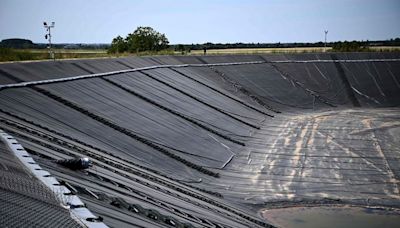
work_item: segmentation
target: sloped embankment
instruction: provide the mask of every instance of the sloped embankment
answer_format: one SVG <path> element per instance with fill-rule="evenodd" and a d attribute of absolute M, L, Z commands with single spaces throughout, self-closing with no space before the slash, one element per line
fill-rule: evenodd
<path fill-rule="evenodd" d="M 398 181 L 400 172 L 398 151 L 400 79 L 399 55 L 395 53 L 313 54 L 301 55 L 162 57 L 132 58 L 5 64 L 0 65 L 0 85 L 87 75 L 83 77 L 57 82 L 47 81 L 33 85 L 0 89 L 0 112 L 1 128 L 14 136 L 57 177 L 79 188 L 76 192 L 84 197 L 96 213 L 104 215 L 106 224 L 118 226 L 122 224 L 164 224 L 166 218 L 173 218 L 176 223 L 209 226 L 217 224 L 237 227 L 254 225 L 267 226 L 255 213 L 259 207 L 296 204 L 333 203 L 372 205 L 400 207 Z M 84 176 L 57 166 L 51 159 L 69 158 L 75 156 L 89 156 L 94 160 L 96 169 L 88 171 Z M 104 213 L 111 207 L 122 213 L 130 208 L 124 203 L 139 205 L 143 210 L 134 217 L 117 218 Z M 158 219 L 149 220 L 152 209 L 158 213 Z"/>

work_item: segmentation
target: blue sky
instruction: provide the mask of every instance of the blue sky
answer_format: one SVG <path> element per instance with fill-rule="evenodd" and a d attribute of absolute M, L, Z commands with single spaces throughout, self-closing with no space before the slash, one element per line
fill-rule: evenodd
<path fill-rule="evenodd" d="M 263 0 L 163 0 L 48 0 L 0 0 L 0 39 L 13 38 L 26 38 L 38 43 L 45 43 L 43 21 L 55 21 L 56 27 L 53 31 L 53 43 L 110 43 L 112 39 L 118 35 L 124 36 L 134 31 L 137 26 L 150 26 L 165 34 L 172 44 L 181 43 L 200 43 L 211 42 L 215 43 L 252 42 L 268 43 L 275 42 L 309 42 L 322 41 L 324 37 L 324 29 L 329 30 L 328 37 L 329 41 L 346 40 L 374 40 L 400 37 L 400 0 L 394 0 Z"/>

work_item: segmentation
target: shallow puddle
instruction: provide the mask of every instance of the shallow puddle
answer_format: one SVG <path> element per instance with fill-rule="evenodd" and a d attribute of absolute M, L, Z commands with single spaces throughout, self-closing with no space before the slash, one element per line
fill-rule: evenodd
<path fill-rule="evenodd" d="M 400 227 L 400 211 L 389 211 L 380 209 L 345 207 L 297 207 L 295 208 L 290 208 L 267 210 L 263 211 L 262 214 L 266 220 L 279 227 L 292 228 L 307 228 L 311 227 L 330 228 L 336 227 L 369 228 L 377 227 L 381 228 L 388 227 Z"/>

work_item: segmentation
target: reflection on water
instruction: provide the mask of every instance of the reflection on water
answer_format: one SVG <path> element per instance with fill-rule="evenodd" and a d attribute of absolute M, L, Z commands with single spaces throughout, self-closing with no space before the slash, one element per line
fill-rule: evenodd
<path fill-rule="evenodd" d="M 391 227 L 400 227 L 400 211 L 389 211 L 380 209 L 345 207 L 298 207 L 292 208 L 266 210 L 262 212 L 264 218 L 273 224 L 279 227 L 294 228 L 318 227 L 323 228 L 344 227 L 365 228 L 380 227 L 378 228 Z"/>

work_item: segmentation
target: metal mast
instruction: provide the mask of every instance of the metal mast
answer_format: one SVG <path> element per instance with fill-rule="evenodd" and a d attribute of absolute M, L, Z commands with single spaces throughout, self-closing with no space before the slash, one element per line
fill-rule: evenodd
<path fill-rule="evenodd" d="M 49 49 L 49 55 L 51 60 L 52 58 L 55 62 L 55 57 L 54 53 L 52 49 L 51 42 L 51 28 L 54 28 L 55 26 L 55 22 L 51 22 L 51 25 L 48 25 L 47 22 L 43 22 L 43 24 L 46 29 L 45 39 L 48 39 L 49 43 L 47 48 Z"/>
<path fill-rule="evenodd" d="M 324 52 L 326 52 L 327 46 L 327 38 L 328 30 L 323 31 L 325 32 L 325 41 L 324 48 Z"/>

